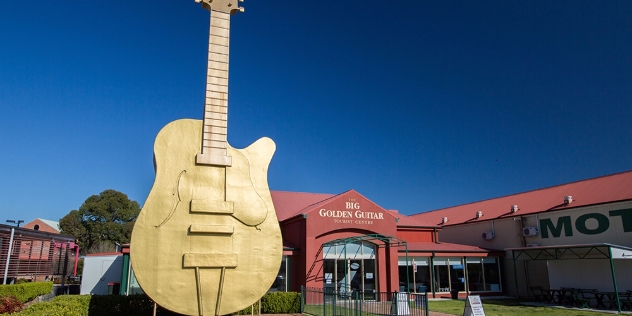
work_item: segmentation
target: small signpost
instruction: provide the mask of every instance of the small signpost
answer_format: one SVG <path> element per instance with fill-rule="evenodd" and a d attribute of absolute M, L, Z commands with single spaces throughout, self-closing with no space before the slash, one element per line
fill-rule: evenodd
<path fill-rule="evenodd" d="M 479 295 L 471 295 L 466 298 L 466 303 L 463 315 L 466 316 L 485 316 L 485 315 L 482 302 Z"/>

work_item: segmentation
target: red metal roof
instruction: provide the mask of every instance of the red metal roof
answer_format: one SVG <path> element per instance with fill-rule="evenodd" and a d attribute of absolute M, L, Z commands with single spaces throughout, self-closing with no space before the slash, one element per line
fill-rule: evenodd
<path fill-rule="evenodd" d="M 272 198 L 276 211 L 277 216 L 279 221 L 282 221 L 301 213 L 301 211 L 311 206 L 335 196 L 334 194 L 322 194 L 298 192 L 276 191 L 271 191 Z"/>
<path fill-rule="evenodd" d="M 421 227 L 419 226 L 427 227 L 429 226 L 434 227 L 438 225 L 431 224 L 422 220 L 418 219 L 398 213 L 399 212 L 389 211 L 390 212 L 396 217 L 398 218 L 397 225 L 399 227 Z"/>
<path fill-rule="evenodd" d="M 448 222 L 442 226 L 447 226 L 536 213 L 574 208 L 578 207 L 632 199 L 632 171 L 631 171 L 569 183 L 492 199 L 411 215 L 412 218 L 437 225 L 441 225 L 442 217 L 448 217 Z M 573 201 L 568 205 L 564 205 L 564 196 L 572 196 Z M 518 205 L 519 211 L 511 213 L 511 205 Z M 476 214 L 479 210 L 484 214 L 476 220 Z"/>
<path fill-rule="evenodd" d="M 458 244 L 447 243 L 443 242 L 439 243 L 431 242 L 408 242 L 408 251 L 420 252 L 479 252 L 484 253 L 501 251 L 503 250 L 499 250 L 487 249 L 474 246 Z M 403 249 L 399 249 L 400 253 Z"/>

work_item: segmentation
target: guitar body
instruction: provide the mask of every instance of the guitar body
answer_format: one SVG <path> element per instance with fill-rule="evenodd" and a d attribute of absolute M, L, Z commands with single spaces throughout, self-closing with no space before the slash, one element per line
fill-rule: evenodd
<path fill-rule="evenodd" d="M 164 127 L 157 136 L 154 144 L 155 182 L 135 224 L 131 239 L 131 261 L 135 275 L 144 292 L 159 305 L 175 312 L 188 315 L 225 315 L 241 310 L 253 304 L 267 292 L 277 276 L 282 257 L 282 236 L 267 183 L 267 170 L 275 149 L 274 141 L 263 137 L 245 149 L 227 148 L 228 156 L 232 157 L 232 165 L 227 167 L 196 164 L 195 158 L 201 148 L 203 123 L 199 120 L 184 119 L 172 122 Z"/>

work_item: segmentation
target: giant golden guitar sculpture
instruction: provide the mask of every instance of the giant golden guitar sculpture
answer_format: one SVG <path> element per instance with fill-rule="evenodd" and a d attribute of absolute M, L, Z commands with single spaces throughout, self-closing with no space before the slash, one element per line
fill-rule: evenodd
<path fill-rule="evenodd" d="M 282 238 L 267 182 L 268 167 L 275 149 L 274 141 L 263 137 L 245 149 L 234 149 L 227 143 L 228 69 L 229 18 L 231 13 L 244 10 L 236 6 L 235 0 L 201 0 L 203 6 L 211 12 L 208 73 L 204 121 L 186 119 L 174 121 L 164 127 L 157 136 L 154 144 L 155 182 L 134 227 L 131 240 L 131 260 L 135 275 L 144 292 L 158 304 L 170 310 L 187 315 L 223 315 L 238 311 L 252 304 L 265 294 L 275 280 L 282 258 Z"/>

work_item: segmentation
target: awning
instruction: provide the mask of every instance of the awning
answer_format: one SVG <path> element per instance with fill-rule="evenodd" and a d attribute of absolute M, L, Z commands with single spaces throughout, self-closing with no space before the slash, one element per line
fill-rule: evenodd
<path fill-rule="evenodd" d="M 606 243 L 596 243 L 592 244 L 561 245 L 513 248 L 507 248 L 506 251 L 512 251 L 516 289 L 516 293 L 518 293 L 518 283 L 516 265 L 516 261 L 527 260 L 550 260 L 605 259 L 609 260 L 611 269 L 614 293 L 616 293 L 616 299 L 618 307 L 618 311 L 621 312 L 621 305 L 614 266 L 613 260 L 626 259 L 632 259 L 632 248 Z"/>
<path fill-rule="evenodd" d="M 367 234 L 365 235 L 361 235 L 344 238 L 336 239 L 325 243 L 320 247 L 331 246 L 336 246 L 340 245 L 346 248 L 348 244 L 360 242 L 365 241 L 370 242 L 374 244 L 379 248 L 401 247 L 405 247 L 406 258 L 406 262 L 409 263 L 408 256 L 408 244 L 405 240 L 392 236 L 383 235 L 379 234 Z M 406 282 L 408 291 L 410 291 L 410 279 L 408 274 L 408 270 L 406 270 Z M 347 255 L 345 250 L 345 261 Z"/>
<path fill-rule="evenodd" d="M 364 241 L 372 242 L 377 245 L 378 248 L 388 247 L 395 246 L 407 246 L 407 241 L 391 236 L 382 235 L 378 234 L 367 234 L 365 235 L 361 235 L 350 237 L 345 238 L 337 239 L 324 243 L 323 246 L 345 245 L 350 243 Z M 382 244 L 374 243 L 379 240 Z"/>
<path fill-rule="evenodd" d="M 513 251 L 513 260 L 552 260 L 585 259 L 632 259 L 632 248 L 606 243 L 596 243 L 592 244 L 563 245 L 547 246 L 528 247 L 516 248 L 507 248 L 506 251 Z"/>

